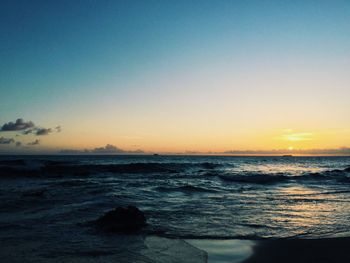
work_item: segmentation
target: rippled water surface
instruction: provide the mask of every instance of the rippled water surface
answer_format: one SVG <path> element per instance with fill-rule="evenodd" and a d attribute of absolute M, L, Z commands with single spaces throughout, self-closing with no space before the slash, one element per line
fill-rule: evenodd
<path fill-rule="evenodd" d="M 88 236 L 91 246 L 100 246 L 101 239 L 90 229 L 79 224 L 94 219 L 117 205 L 135 205 L 145 212 L 149 223 L 145 233 L 171 237 L 192 238 L 217 238 L 221 239 L 236 238 L 280 238 L 293 237 L 314 238 L 334 236 L 349 236 L 350 227 L 350 157 L 235 157 L 171 156 L 58 156 L 4 157 L 0 158 L 0 237 L 9 242 L 16 242 L 16 236 L 34 242 L 37 236 L 54 243 L 63 240 L 62 247 L 80 246 Z"/>

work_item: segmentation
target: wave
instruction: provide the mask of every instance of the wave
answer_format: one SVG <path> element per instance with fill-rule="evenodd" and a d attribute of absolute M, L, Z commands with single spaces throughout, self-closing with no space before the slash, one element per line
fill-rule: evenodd
<path fill-rule="evenodd" d="M 67 165 L 72 164 L 72 162 L 66 162 L 50 160 L 30 159 L 16 159 L 12 160 L 0 160 L 0 176 L 8 176 L 15 177 L 22 176 L 29 177 L 34 176 L 36 177 L 42 175 L 43 170 L 48 167 L 55 167 Z"/>
<path fill-rule="evenodd" d="M 148 229 L 146 229 L 145 233 L 150 235 L 154 235 L 162 237 L 179 239 L 179 238 L 187 240 L 195 239 L 198 240 L 204 239 L 209 240 L 234 240 L 232 239 L 241 240 L 265 240 L 272 239 L 269 237 L 265 237 L 257 234 L 235 235 L 224 235 L 220 234 L 216 235 L 210 234 L 198 234 L 198 235 L 179 232 L 175 233 L 169 233 L 164 230 L 159 231 L 155 230 L 154 231 L 151 227 Z M 282 239 L 284 238 L 279 238 Z"/>
<path fill-rule="evenodd" d="M 203 187 L 196 186 L 190 185 L 185 185 L 183 186 L 175 187 L 170 187 L 162 186 L 156 187 L 156 190 L 162 192 L 175 192 L 177 191 L 189 193 L 193 193 L 198 192 L 198 193 L 203 192 L 217 192 L 216 190 L 210 189 Z"/>
<path fill-rule="evenodd" d="M 247 173 L 243 175 L 239 174 L 223 175 L 219 175 L 219 178 L 224 181 L 234 182 L 239 183 L 263 184 L 271 184 L 283 182 L 289 179 L 288 176 L 281 174 L 275 174 L 255 173 Z"/>
<path fill-rule="evenodd" d="M 350 167 L 341 170 L 339 169 L 329 170 L 317 173 L 306 173 L 300 176 L 290 175 L 282 173 L 254 173 L 250 172 L 244 173 L 233 173 L 221 174 L 207 173 L 208 176 L 216 176 L 222 180 L 228 182 L 240 183 L 255 184 L 274 184 L 281 183 L 289 181 L 297 181 L 301 180 L 308 181 L 322 180 L 320 181 L 333 180 L 343 183 L 350 183 Z"/>
<path fill-rule="evenodd" d="M 85 176 L 100 174 L 169 174 L 172 178 L 173 174 L 177 177 L 215 177 L 225 182 L 229 182 L 243 184 L 276 184 L 291 181 L 316 181 L 314 180 L 323 181 L 330 180 L 342 183 L 350 183 L 350 166 L 340 169 L 327 170 L 319 173 L 306 173 L 298 176 L 284 173 L 242 172 L 232 173 L 221 169 L 222 164 L 213 162 L 181 162 L 177 163 L 157 162 L 143 162 L 110 164 L 98 164 L 51 160 L 30 159 L 30 160 L 15 159 L 13 160 L 0 160 L 0 176 L 15 177 L 61 177 L 67 175 Z M 188 185 L 169 189 L 163 189 L 163 191 L 173 191 L 194 192 L 207 191 L 210 189 L 197 189 L 197 186 Z"/>
<path fill-rule="evenodd" d="M 141 162 L 121 164 L 85 164 L 70 162 L 66 162 L 46 160 L 22 160 L 10 160 L 0 161 L 0 176 L 36 176 L 49 175 L 58 176 L 67 174 L 68 175 L 87 175 L 99 173 L 117 173 L 121 174 L 125 173 L 129 174 L 150 173 L 166 173 L 170 174 L 184 172 L 186 169 L 197 168 L 212 170 L 221 165 L 219 164 L 206 162 L 202 163 L 169 163 L 153 162 L 145 163 Z"/>

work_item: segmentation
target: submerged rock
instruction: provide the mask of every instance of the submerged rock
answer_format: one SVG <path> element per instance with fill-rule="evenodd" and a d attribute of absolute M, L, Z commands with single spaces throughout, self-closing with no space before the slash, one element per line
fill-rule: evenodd
<path fill-rule="evenodd" d="M 96 226 L 105 231 L 125 234 L 134 233 L 139 231 L 146 226 L 146 218 L 143 212 L 138 209 L 137 207 L 133 206 L 129 206 L 125 207 L 118 207 L 108 212 L 98 219 L 93 222 Z"/>

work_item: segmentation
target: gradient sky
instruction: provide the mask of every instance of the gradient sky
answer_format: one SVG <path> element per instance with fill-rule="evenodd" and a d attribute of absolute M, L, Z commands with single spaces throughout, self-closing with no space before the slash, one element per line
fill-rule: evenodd
<path fill-rule="evenodd" d="M 0 137 L 22 142 L 22 146 L 16 147 L 14 142 L 0 145 L 3 151 L 42 151 L 93 148 L 111 144 L 124 149 L 163 152 L 291 149 L 333 149 L 350 146 L 350 1 L 137 1 L 38 1 L 2 1 L 0 7 L 0 125 L 22 118 L 26 121 L 33 121 L 37 127 L 46 128 L 63 127 L 61 132 L 50 132 L 47 136 L 25 135 L 20 132 L 0 132 Z M 39 139 L 41 144 L 26 145 Z"/>

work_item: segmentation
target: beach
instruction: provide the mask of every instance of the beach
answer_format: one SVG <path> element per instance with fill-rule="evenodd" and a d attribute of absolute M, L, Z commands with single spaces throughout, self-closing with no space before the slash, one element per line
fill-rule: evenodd
<path fill-rule="evenodd" d="M 158 237 L 126 236 L 113 237 L 113 242 L 106 244 L 102 247 L 86 249 L 74 249 L 62 251 L 56 251 L 54 246 L 49 254 L 42 250 L 44 243 L 39 240 L 34 240 L 30 242 L 20 243 L 2 242 L 2 246 L 0 252 L 2 262 L 47 262 L 51 263 L 66 262 L 89 262 L 93 263 L 98 262 L 102 262 L 109 263 L 113 262 L 126 263 L 132 262 L 143 263 L 263 263 L 268 262 L 275 263 L 280 262 L 293 263 L 298 262 L 305 263 L 309 262 L 314 263 L 344 263 L 349 262 L 350 258 L 348 251 L 350 238 L 308 239 L 268 240 L 210 240 L 206 239 L 198 240 L 189 240 L 171 239 Z"/>
<path fill-rule="evenodd" d="M 350 238 L 327 238 L 323 239 L 293 239 L 271 240 L 262 240 L 258 241 L 246 240 L 204 240 L 188 241 L 202 249 L 208 253 L 208 263 L 266 263 L 264 262 L 275 263 L 283 262 L 290 263 L 321 263 L 341 263 L 350 262 L 350 254 L 348 250 L 350 242 Z"/>

